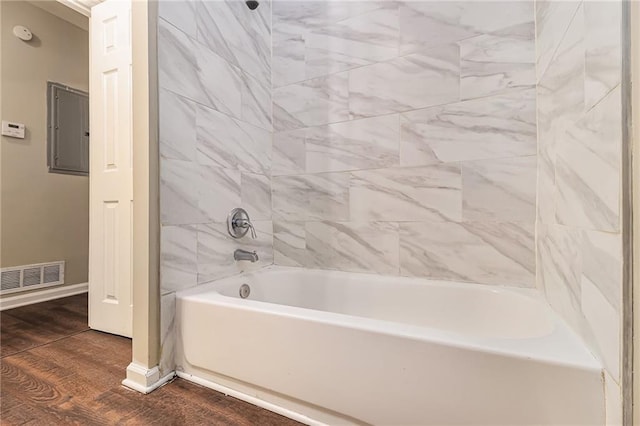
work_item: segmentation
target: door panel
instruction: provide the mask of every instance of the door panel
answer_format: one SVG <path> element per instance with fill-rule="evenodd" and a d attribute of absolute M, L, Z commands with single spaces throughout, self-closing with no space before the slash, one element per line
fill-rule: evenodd
<path fill-rule="evenodd" d="M 92 8 L 90 23 L 90 124 L 91 128 L 90 175 L 90 247 L 89 270 L 89 324 L 91 328 L 128 337 L 132 335 L 132 249 L 132 208 L 133 204 L 131 114 L 131 39 L 130 1 L 107 0 Z"/>

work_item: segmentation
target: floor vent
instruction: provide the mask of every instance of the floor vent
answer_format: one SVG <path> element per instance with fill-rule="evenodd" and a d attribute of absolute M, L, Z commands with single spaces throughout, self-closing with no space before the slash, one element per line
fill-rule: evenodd
<path fill-rule="evenodd" d="M 29 289 L 46 287 L 58 285 L 64 283 L 64 271 L 65 261 L 54 262 L 3 268 L 0 271 L 1 279 L 0 294 L 4 294 Z"/>

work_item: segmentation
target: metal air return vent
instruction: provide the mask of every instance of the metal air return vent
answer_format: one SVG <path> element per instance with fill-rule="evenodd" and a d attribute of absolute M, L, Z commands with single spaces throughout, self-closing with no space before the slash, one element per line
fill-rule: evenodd
<path fill-rule="evenodd" d="M 46 287 L 64 284 L 64 271 L 65 261 L 54 262 L 19 266 L 4 268 L 0 269 L 1 281 L 0 294 L 10 293 L 30 289 Z"/>
<path fill-rule="evenodd" d="M 2 271 L 1 276 L 1 284 L 0 291 L 10 290 L 15 289 L 20 287 L 21 283 L 21 270 L 10 270 L 8 271 Z"/>

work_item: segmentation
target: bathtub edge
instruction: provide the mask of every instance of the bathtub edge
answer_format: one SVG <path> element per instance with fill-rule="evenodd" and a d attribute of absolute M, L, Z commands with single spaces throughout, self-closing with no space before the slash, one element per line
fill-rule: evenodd
<path fill-rule="evenodd" d="M 309 426 L 330 426 L 297 412 L 283 407 L 276 404 L 245 393 L 200 377 L 193 375 L 183 371 L 176 371 L 175 374 L 180 378 L 216 391 L 275 413 L 302 423 Z"/>

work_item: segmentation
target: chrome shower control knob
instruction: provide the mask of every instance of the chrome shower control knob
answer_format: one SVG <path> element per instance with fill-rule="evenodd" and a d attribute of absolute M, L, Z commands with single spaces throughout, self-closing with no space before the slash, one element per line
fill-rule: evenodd
<path fill-rule="evenodd" d="M 241 238 L 246 235 L 249 230 L 251 231 L 251 236 L 253 239 L 257 238 L 257 234 L 253 225 L 251 222 L 247 212 L 241 208 L 234 208 L 230 213 L 227 220 L 228 230 L 229 235 L 236 239 Z"/>

